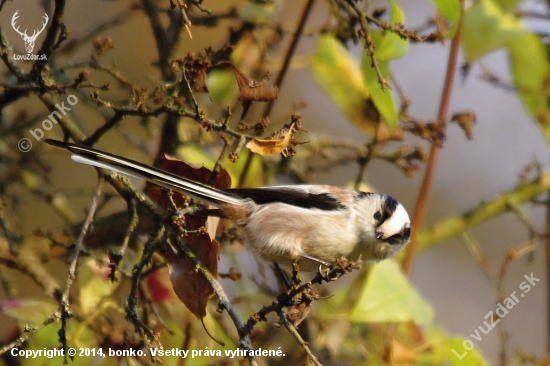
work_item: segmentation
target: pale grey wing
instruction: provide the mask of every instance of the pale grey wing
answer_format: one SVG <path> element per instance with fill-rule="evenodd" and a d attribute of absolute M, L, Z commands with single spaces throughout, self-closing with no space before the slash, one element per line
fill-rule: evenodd
<path fill-rule="evenodd" d="M 125 158 L 80 145 L 48 139 L 44 140 L 49 144 L 67 149 L 73 153 L 71 157 L 74 161 L 81 163 L 90 165 L 128 175 L 146 180 L 157 185 L 176 191 L 206 203 L 218 206 L 222 203 L 237 204 L 242 204 L 243 199 L 233 194 L 221 191 L 201 183 L 193 181 L 159 169 L 145 165 L 130 159 Z"/>

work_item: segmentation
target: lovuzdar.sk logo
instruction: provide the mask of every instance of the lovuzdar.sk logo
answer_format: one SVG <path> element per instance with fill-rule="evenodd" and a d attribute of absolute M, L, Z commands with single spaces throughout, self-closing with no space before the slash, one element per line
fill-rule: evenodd
<path fill-rule="evenodd" d="M 18 10 L 17 10 L 12 17 L 11 24 L 14 30 L 19 34 L 20 34 L 25 44 L 25 48 L 27 52 L 27 55 L 14 55 L 14 59 L 35 60 L 42 58 L 31 54 L 35 46 L 35 42 L 38 37 L 45 29 L 49 19 L 48 15 L 45 13 L 43 17 L 44 19 L 41 29 L 33 29 L 32 35 L 27 35 L 27 28 L 23 32 L 19 30 L 19 26 L 15 23 L 19 17 Z M 45 54 L 40 56 L 45 57 Z"/>

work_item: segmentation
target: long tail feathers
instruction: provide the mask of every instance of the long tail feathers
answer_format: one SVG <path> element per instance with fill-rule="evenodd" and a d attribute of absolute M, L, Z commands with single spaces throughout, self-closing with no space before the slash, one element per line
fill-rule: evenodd
<path fill-rule="evenodd" d="M 48 139 L 44 141 L 55 146 L 64 148 L 72 152 L 71 159 L 77 162 L 105 169 L 143 179 L 155 184 L 181 193 L 208 204 L 218 206 L 222 203 L 237 204 L 242 204 L 242 198 L 221 191 L 201 183 L 190 180 L 165 171 L 142 164 L 135 161 L 80 145 Z"/>

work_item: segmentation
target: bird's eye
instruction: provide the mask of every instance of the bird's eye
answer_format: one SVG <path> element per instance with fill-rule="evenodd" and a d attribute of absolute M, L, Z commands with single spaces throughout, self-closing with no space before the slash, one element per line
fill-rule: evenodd
<path fill-rule="evenodd" d="M 378 212 L 375 212 L 374 217 L 374 219 L 378 221 L 379 220 L 382 218 L 382 215 L 380 211 L 376 211 Z"/>

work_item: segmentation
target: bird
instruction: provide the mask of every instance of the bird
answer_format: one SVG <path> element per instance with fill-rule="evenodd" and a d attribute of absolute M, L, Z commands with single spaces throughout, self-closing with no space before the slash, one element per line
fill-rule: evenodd
<path fill-rule="evenodd" d="M 394 255 L 409 243 L 411 231 L 410 219 L 403 205 L 387 194 L 368 192 L 332 185 L 315 185 L 309 184 L 272 186 L 253 188 L 218 189 L 129 159 L 85 146 L 46 138 L 48 144 L 69 150 L 73 161 L 143 179 L 157 185 L 180 193 L 217 209 L 207 211 L 212 215 L 230 219 L 238 227 L 244 244 L 264 260 L 288 266 L 297 261 L 301 270 L 314 271 L 321 265 L 332 266 L 341 256 L 353 260 L 360 258 L 364 261 L 378 262 Z"/>

